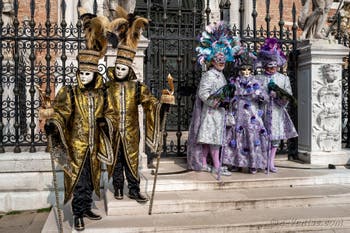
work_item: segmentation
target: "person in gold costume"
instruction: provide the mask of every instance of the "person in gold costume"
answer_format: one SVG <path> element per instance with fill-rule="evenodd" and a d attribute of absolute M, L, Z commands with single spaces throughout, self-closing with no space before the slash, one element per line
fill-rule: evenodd
<path fill-rule="evenodd" d="M 51 152 L 54 156 L 64 168 L 64 184 L 65 190 L 64 203 L 66 204 L 73 195 L 72 204 L 72 209 L 74 220 L 74 228 L 79 231 L 85 229 L 83 218 L 86 217 L 92 220 L 100 220 L 100 216 L 91 211 L 93 190 L 100 197 L 101 161 L 107 164 L 111 164 L 113 160 L 113 152 L 108 138 L 100 126 L 104 115 L 106 91 L 102 76 L 98 72 L 98 65 L 99 59 L 103 57 L 106 50 L 107 42 L 107 38 L 99 30 L 107 26 L 97 16 L 90 14 L 85 14 L 81 16 L 84 22 L 85 35 L 87 39 L 86 43 L 87 49 L 80 51 L 78 55 L 79 68 L 76 73 L 77 85 L 73 86 L 63 86 L 56 95 L 53 105 L 54 113 L 47 121 L 45 127 L 46 133 L 51 139 Z M 111 136 L 108 131 L 107 135 Z"/>
<path fill-rule="evenodd" d="M 124 198 L 124 171 L 128 184 L 128 197 L 139 202 L 147 202 L 149 199 L 140 193 L 140 179 L 138 170 L 139 160 L 139 152 L 140 132 L 139 123 L 138 106 L 141 105 L 146 116 L 146 144 L 150 147 L 151 151 L 155 152 L 159 144 L 160 136 L 160 128 L 161 116 L 164 110 L 168 110 L 169 105 L 161 103 L 158 99 L 153 96 L 148 88 L 145 84 L 138 81 L 134 71 L 132 65 L 140 35 L 140 29 L 146 26 L 148 22 L 147 19 L 126 13 L 123 9 L 119 9 L 119 16 L 128 19 L 130 24 L 124 38 L 122 34 L 120 36 L 120 42 L 118 46 L 117 55 L 115 66 L 108 68 L 107 76 L 110 80 L 107 84 L 107 98 L 108 106 L 105 117 L 111 121 L 114 128 L 114 137 L 113 141 L 115 158 L 114 163 L 108 167 L 109 177 L 113 177 L 114 197 L 119 200 Z"/>

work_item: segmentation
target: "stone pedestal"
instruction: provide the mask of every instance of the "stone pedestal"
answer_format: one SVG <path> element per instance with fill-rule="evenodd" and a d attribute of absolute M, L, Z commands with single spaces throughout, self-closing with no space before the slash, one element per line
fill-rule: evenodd
<path fill-rule="evenodd" d="M 332 41 L 324 40 L 311 40 L 309 41 L 303 41 L 298 47 L 299 52 L 298 63 L 298 124 L 299 133 L 298 146 L 298 155 L 299 159 L 312 164 L 328 165 L 329 164 L 346 164 L 350 163 L 350 151 L 342 149 L 341 138 L 341 116 L 342 108 L 341 104 L 342 92 L 342 84 L 341 80 L 342 76 L 342 58 L 348 55 L 348 50 L 347 48 Z"/>

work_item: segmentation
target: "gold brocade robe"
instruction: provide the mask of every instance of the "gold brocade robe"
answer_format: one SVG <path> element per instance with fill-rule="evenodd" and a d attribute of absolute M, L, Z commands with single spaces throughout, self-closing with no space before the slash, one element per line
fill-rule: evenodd
<path fill-rule="evenodd" d="M 105 117 L 112 122 L 114 130 L 112 144 L 116 156 L 120 148 L 122 146 L 124 150 L 124 154 L 127 164 L 135 178 L 139 180 L 138 170 L 140 133 L 138 105 L 141 105 L 146 117 L 145 127 L 146 125 L 146 143 L 152 152 L 156 152 L 159 144 L 160 136 L 160 115 L 161 103 L 151 93 L 146 85 L 135 80 L 136 76 L 130 67 L 131 73 L 126 81 L 115 81 L 114 74 L 114 68 L 108 68 L 108 77 L 112 80 L 107 83 L 107 101 L 108 103 Z M 112 166 L 108 166 L 109 177 L 113 175 L 114 168 L 117 162 L 115 155 L 115 160 Z"/>
<path fill-rule="evenodd" d="M 87 158 L 90 158 L 92 182 L 96 194 L 100 197 L 100 179 L 101 173 L 100 162 L 97 156 L 102 146 L 105 142 L 99 138 L 100 134 L 100 130 L 97 126 L 96 118 L 103 118 L 104 108 L 104 94 L 102 77 L 98 76 L 95 83 L 95 88 L 89 90 L 85 90 L 80 82 L 79 74 L 77 74 L 78 86 L 73 86 L 71 90 L 66 86 L 62 87 L 57 94 L 54 101 L 54 115 L 47 121 L 54 123 L 58 129 L 58 135 L 53 135 L 52 138 L 56 138 L 58 142 L 56 145 L 62 144 L 68 160 L 69 165 L 72 174 L 64 173 L 65 199 L 65 204 L 71 197 L 82 170 L 84 162 Z"/>

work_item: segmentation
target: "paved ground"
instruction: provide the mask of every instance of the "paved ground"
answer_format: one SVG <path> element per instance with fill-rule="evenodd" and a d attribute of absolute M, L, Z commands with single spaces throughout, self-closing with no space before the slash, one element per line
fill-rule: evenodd
<path fill-rule="evenodd" d="M 40 233 L 49 214 L 48 210 L 43 212 L 34 210 L 34 211 L 15 212 L 7 214 L 6 215 L 2 214 L 0 220 L 0 233 Z"/>

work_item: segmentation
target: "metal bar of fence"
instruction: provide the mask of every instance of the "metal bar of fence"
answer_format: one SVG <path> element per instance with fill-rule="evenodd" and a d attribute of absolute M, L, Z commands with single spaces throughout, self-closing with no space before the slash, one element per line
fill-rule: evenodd
<path fill-rule="evenodd" d="M 266 0 L 266 14 L 265 18 L 266 24 L 266 36 L 269 37 L 270 37 L 270 23 L 271 19 L 270 12 L 270 0 Z"/>
<path fill-rule="evenodd" d="M 94 0 L 93 5 L 93 13 L 96 14 L 97 14 L 98 4 L 97 5 L 97 0 Z"/>
<path fill-rule="evenodd" d="M 62 52 L 61 56 L 62 66 L 63 85 L 65 85 L 66 79 L 66 62 L 67 58 L 66 53 L 66 30 L 67 24 L 65 19 L 66 9 L 66 5 L 65 0 L 62 0 L 61 4 L 62 18 L 61 24 L 62 32 L 62 39 L 63 37 L 62 46 Z"/>
<path fill-rule="evenodd" d="M 4 93 L 3 84 L 3 60 L 4 57 L 3 52 L 3 40 L 2 36 L 3 22 L 2 18 L 3 10 L 3 0 L 0 0 L 0 43 L 0 103 L 2 103 L 3 103 L 3 91 Z M 0 153 L 4 153 L 5 152 L 3 144 L 3 131 L 4 127 L 3 120 L 3 105 L 1 104 L 0 111 Z"/>
<path fill-rule="evenodd" d="M 166 86 L 165 85 L 166 75 L 167 75 L 166 70 L 167 59 L 166 54 L 166 46 L 167 48 L 166 42 L 167 41 L 163 40 L 162 47 L 162 79 L 161 77 L 162 83 L 162 87 Z M 167 12 L 167 6 L 168 2 L 167 0 L 163 0 L 163 19 L 162 17 L 163 23 L 163 29 L 162 36 L 165 37 L 166 37 L 167 31 L 167 23 L 168 19 Z M 163 133 L 163 153 L 166 153 L 166 145 L 167 133 L 166 131 L 161 133 Z"/>
<path fill-rule="evenodd" d="M 46 54 L 45 58 L 46 62 L 46 95 L 49 96 L 50 96 L 51 92 L 51 88 L 50 87 L 51 83 L 50 62 L 51 58 L 50 49 L 50 41 L 46 41 Z M 50 10 L 51 6 L 50 4 L 50 0 L 46 0 L 46 6 L 45 4 L 46 10 L 46 20 L 45 24 L 46 28 L 46 37 L 49 38 L 50 38 L 50 31 L 51 27 L 50 16 Z"/>
<path fill-rule="evenodd" d="M 283 0 L 280 0 L 279 3 L 279 17 L 280 15 L 279 19 L 280 18 L 278 25 L 279 24 L 280 29 L 279 34 L 280 34 L 279 37 L 281 40 L 285 37 L 283 36 L 284 32 L 284 25 L 285 23 L 283 17 L 283 10 L 284 6 L 283 4 Z"/>
<path fill-rule="evenodd" d="M 34 38 L 35 23 L 34 19 L 35 9 L 35 1 L 31 0 L 30 5 L 31 16 L 30 19 L 30 55 L 29 60 L 30 58 L 30 69 L 31 67 L 30 74 L 30 96 L 31 100 L 30 109 L 31 115 L 30 113 L 31 119 L 30 127 L 31 129 L 31 136 L 30 140 L 31 142 L 30 151 L 31 153 L 36 152 L 35 143 L 34 138 L 35 140 L 35 126 L 36 128 L 35 119 L 35 90 L 34 86 L 35 82 L 34 78 L 35 62 L 35 56 L 34 47 L 35 49 L 33 37 Z"/>
<path fill-rule="evenodd" d="M 180 95 L 176 95 L 177 105 L 177 130 L 176 134 L 177 140 L 177 155 L 181 154 L 180 153 L 181 143 L 182 130 L 181 132 L 181 97 Z M 178 80 L 177 85 L 177 89 L 178 91 L 181 85 L 182 75 L 182 60 L 181 55 L 182 51 L 181 46 L 181 41 L 177 40 L 177 65 L 178 75 L 177 80 Z M 178 0 L 178 37 L 182 36 L 181 35 L 182 14 L 182 1 Z M 195 5 L 196 1 L 194 1 L 193 15 L 194 14 L 196 14 L 196 7 Z M 163 144 L 165 148 L 165 153 L 166 151 L 166 140 Z"/>
<path fill-rule="evenodd" d="M 244 36 L 243 32 L 244 14 L 245 10 L 244 9 L 244 0 L 240 0 L 240 5 L 239 9 L 240 19 L 239 26 L 240 24 L 239 29 L 239 35 L 242 39 Z"/>
<path fill-rule="evenodd" d="M 253 0 L 253 10 L 251 16 L 252 14 L 253 20 L 253 33 L 254 51 L 257 51 L 257 29 L 256 31 L 257 27 L 257 18 L 258 14 L 256 8 L 256 0 Z"/>
<path fill-rule="evenodd" d="M 20 136 L 19 131 L 20 127 L 19 114 L 19 107 L 18 107 L 20 95 L 19 82 L 19 44 L 18 35 L 19 31 L 18 10 L 19 5 L 18 4 L 18 0 L 14 0 L 14 19 L 13 23 L 14 27 L 14 63 L 15 61 L 14 74 L 15 84 L 13 92 L 14 92 L 14 115 L 15 121 L 14 125 L 15 135 L 15 139 L 14 137 L 15 142 L 14 153 L 20 153 L 21 151 L 19 144 L 19 138 Z"/>
<path fill-rule="evenodd" d="M 205 11 L 206 15 L 207 25 L 211 24 L 210 23 L 210 16 L 209 18 L 211 11 L 209 4 L 209 1 L 211 0 L 207 0 L 207 6 Z"/>

